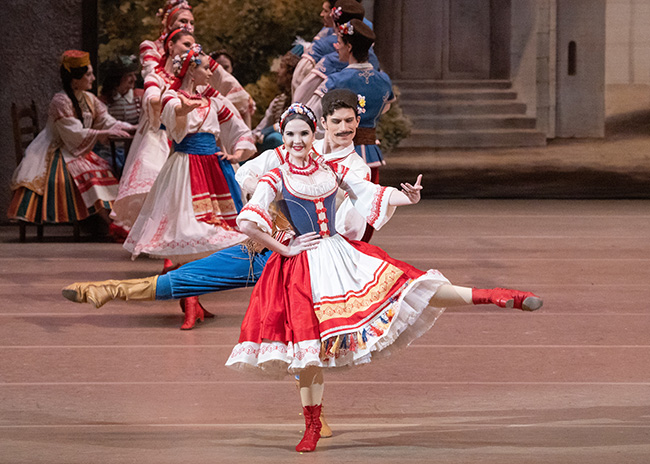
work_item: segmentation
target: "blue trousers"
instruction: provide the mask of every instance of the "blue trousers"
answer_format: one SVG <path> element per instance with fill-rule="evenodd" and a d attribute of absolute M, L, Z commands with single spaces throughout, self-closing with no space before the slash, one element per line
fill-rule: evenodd
<path fill-rule="evenodd" d="M 205 258 L 188 263 L 176 269 L 158 277 L 156 288 L 156 300 L 180 299 L 225 290 L 245 287 L 254 285 L 259 278 L 272 251 L 255 254 L 251 257 L 244 246 L 237 245 L 219 251 Z"/>

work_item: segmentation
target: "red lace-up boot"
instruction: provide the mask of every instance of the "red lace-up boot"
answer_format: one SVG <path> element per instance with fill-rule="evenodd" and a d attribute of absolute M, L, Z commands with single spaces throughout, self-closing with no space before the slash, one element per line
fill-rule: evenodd
<path fill-rule="evenodd" d="M 303 406 L 303 413 L 305 420 L 305 430 L 303 438 L 296 447 L 296 451 L 301 452 L 310 452 L 315 450 L 318 441 L 320 437 L 321 425 L 320 417 L 321 411 L 321 405 L 314 405 L 312 406 Z"/>
<path fill-rule="evenodd" d="M 472 288 L 472 301 L 474 305 L 485 304 L 494 304 L 503 308 L 514 308 L 526 311 L 534 311 L 542 307 L 543 301 L 540 297 L 530 292 L 525 292 L 517 290 L 501 288 L 487 289 L 482 289 Z"/>

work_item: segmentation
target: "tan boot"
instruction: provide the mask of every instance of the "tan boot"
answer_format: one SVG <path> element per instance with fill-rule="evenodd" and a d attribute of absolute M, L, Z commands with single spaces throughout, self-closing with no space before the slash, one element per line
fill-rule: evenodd
<path fill-rule="evenodd" d="M 322 428 L 321 427 L 320 436 L 322 438 L 329 438 L 331 437 L 333 433 L 326 420 L 324 416 L 324 407 L 321 407 L 320 416 L 320 420 Z"/>
<path fill-rule="evenodd" d="M 82 303 L 88 302 L 94 304 L 97 308 L 114 299 L 131 300 L 155 300 L 157 276 L 139 279 L 123 280 L 110 280 L 98 282 L 87 282 L 75 283 L 67 287 L 62 290 L 62 295 L 73 302 Z"/>

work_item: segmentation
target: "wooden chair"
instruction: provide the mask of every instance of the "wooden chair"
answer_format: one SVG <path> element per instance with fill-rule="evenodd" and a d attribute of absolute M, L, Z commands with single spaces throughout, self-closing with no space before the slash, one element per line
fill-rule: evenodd
<path fill-rule="evenodd" d="M 16 161 L 16 165 L 19 165 L 22 160 L 26 148 L 40 132 L 37 109 L 33 99 L 30 106 L 19 108 L 16 103 L 12 103 L 11 108 L 11 112 L 13 127 Z M 26 242 L 26 225 L 30 223 L 23 221 L 19 221 L 19 236 L 20 242 Z M 79 240 L 80 234 L 78 221 L 73 221 L 73 232 L 75 241 Z M 38 241 L 42 241 L 44 224 L 36 224 Z"/>

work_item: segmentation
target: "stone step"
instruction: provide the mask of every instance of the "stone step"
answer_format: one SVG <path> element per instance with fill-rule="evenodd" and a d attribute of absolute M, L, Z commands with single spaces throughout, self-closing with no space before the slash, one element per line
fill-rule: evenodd
<path fill-rule="evenodd" d="M 423 115 L 475 115 L 498 114 L 513 114 L 524 115 L 526 112 L 526 105 L 517 101 L 483 100 L 472 100 L 474 101 L 460 100 L 430 101 L 423 100 L 421 101 L 400 101 L 400 105 L 403 109 L 404 113 L 411 117 Z"/>
<path fill-rule="evenodd" d="M 533 129 L 537 126 L 535 118 L 515 114 L 485 115 L 428 115 L 414 115 L 410 116 L 413 129 L 445 130 L 446 129 L 452 130 L 511 129 Z"/>
<path fill-rule="evenodd" d="M 471 131 L 449 130 L 422 130 L 414 129 L 409 138 L 401 141 L 399 148 L 403 149 L 414 148 L 472 148 L 542 146 L 546 145 L 546 136 L 542 132 L 526 129 L 500 129 Z"/>
<path fill-rule="evenodd" d="M 416 102 L 426 100 L 430 101 L 457 100 L 517 100 L 517 93 L 511 90 L 505 89 L 458 89 L 420 88 L 418 89 L 407 89 L 401 91 L 399 99 L 400 103 Z"/>
<path fill-rule="evenodd" d="M 430 88 L 451 88 L 466 89 L 470 88 L 497 89 L 510 89 L 512 86 L 511 82 L 507 80 L 443 80 L 421 79 L 419 80 L 394 80 L 393 84 L 401 90 L 407 89 Z"/>

